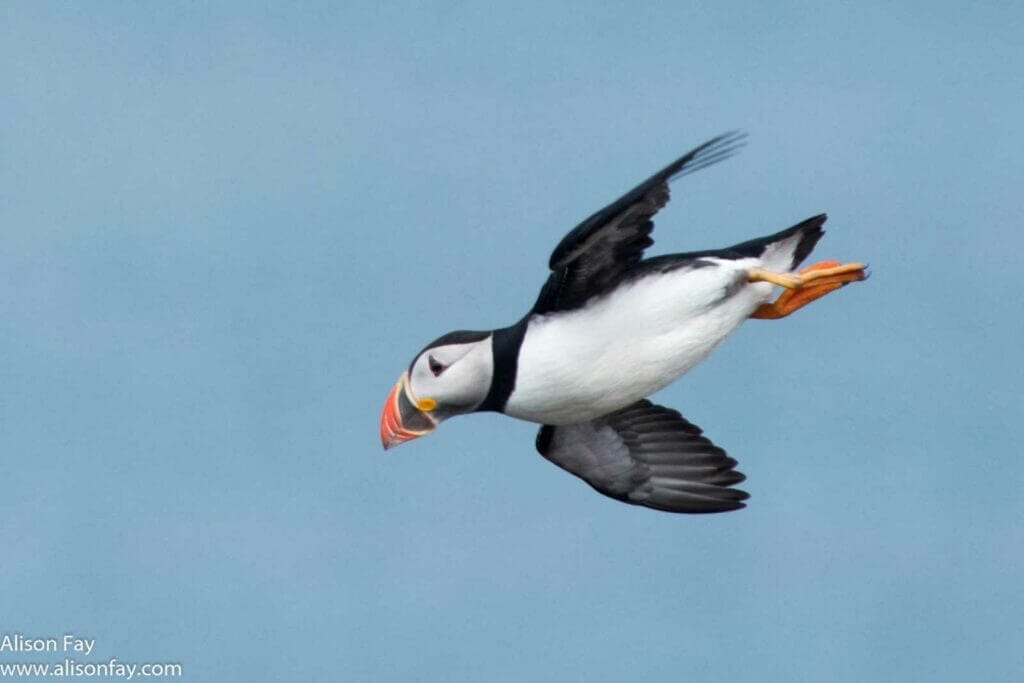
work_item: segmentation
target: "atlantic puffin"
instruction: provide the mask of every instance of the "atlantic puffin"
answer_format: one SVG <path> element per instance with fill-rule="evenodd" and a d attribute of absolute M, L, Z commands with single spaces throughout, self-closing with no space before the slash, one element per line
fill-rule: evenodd
<path fill-rule="evenodd" d="M 814 216 L 780 232 L 725 248 L 644 258 L 644 251 L 652 245 L 653 217 L 669 200 L 669 181 L 729 158 L 743 145 L 745 134 L 735 132 L 717 136 L 693 149 L 572 229 L 555 248 L 549 260 L 550 274 L 530 312 L 513 325 L 495 330 L 449 332 L 427 345 L 415 357 L 388 395 L 380 422 L 384 450 L 430 433 L 448 417 L 487 410 L 540 424 L 535 446 L 543 457 L 580 478 L 602 494 L 627 503 L 674 513 L 717 513 L 743 508 L 749 494 L 733 487 L 746 477 L 735 469 L 737 462 L 676 411 L 645 399 L 694 367 L 747 319 L 780 319 L 847 284 L 867 278 L 866 264 L 823 261 L 797 271 L 823 234 L 826 214 Z M 784 290 L 771 302 L 776 286 Z"/>

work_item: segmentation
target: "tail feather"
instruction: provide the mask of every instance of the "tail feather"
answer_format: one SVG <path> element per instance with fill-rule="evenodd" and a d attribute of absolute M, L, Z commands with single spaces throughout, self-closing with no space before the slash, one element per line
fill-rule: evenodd
<path fill-rule="evenodd" d="M 746 256 L 761 259 L 766 269 L 783 272 L 793 270 L 808 257 L 824 233 L 822 226 L 827 219 L 827 214 L 820 214 L 770 236 L 755 239 L 734 246 L 726 250 Z"/>

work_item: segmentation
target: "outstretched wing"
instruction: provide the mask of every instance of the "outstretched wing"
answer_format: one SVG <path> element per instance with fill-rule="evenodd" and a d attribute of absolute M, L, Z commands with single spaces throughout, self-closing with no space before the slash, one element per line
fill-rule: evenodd
<path fill-rule="evenodd" d="M 619 199 L 589 217 L 566 235 L 552 253 L 549 263 L 552 272 L 533 309 L 534 314 L 574 308 L 614 285 L 622 273 L 640 261 L 646 248 L 652 244 L 653 216 L 670 201 L 669 182 L 673 179 L 701 169 L 725 159 L 735 153 L 742 144 L 744 134 L 734 132 L 718 136 L 697 147 L 646 180 Z"/>
<path fill-rule="evenodd" d="M 599 492 L 627 503 L 678 513 L 709 513 L 729 511 L 744 508 L 748 493 L 729 487 L 744 480 L 746 476 L 733 469 L 737 462 L 701 434 L 703 430 L 684 419 L 679 412 L 643 400 L 590 422 L 566 426 L 542 426 L 537 438 L 537 449 L 548 460 L 584 480 Z"/>

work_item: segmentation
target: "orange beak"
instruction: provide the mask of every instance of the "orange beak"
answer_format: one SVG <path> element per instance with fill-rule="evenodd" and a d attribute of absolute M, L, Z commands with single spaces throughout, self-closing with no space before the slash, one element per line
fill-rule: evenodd
<path fill-rule="evenodd" d="M 382 413 L 381 424 L 381 434 L 382 444 L 385 450 L 430 433 L 436 429 L 436 423 L 429 415 L 417 407 L 417 403 L 410 395 L 408 384 L 408 373 L 403 373 L 389 394 Z"/>

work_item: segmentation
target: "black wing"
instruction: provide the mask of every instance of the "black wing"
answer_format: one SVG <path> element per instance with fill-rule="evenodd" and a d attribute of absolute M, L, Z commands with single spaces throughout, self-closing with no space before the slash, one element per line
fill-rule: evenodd
<path fill-rule="evenodd" d="M 745 480 L 745 475 L 733 469 L 737 462 L 701 434 L 703 430 L 684 419 L 679 412 L 643 400 L 590 422 L 566 426 L 542 426 L 537 438 L 537 449 L 548 460 L 581 478 L 601 493 L 628 503 L 676 513 L 709 513 L 730 511 L 745 507 L 746 492 L 728 487 Z"/>
<path fill-rule="evenodd" d="M 549 263 L 552 272 L 533 309 L 533 313 L 545 313 L 579 307 L 589 298 L 614 286 L 622 274 L 641 260 L 645 249 L 652 244 L 653 216 L 670 201 L 669 182 L 673 179 L 704 168 L 727 158 L 738 150 L 745 136 L 735 132 L 718 136 L 692 150 L 645 181 L 616 201 L 589 217 L 566 235 L 552 253 Z"/>

